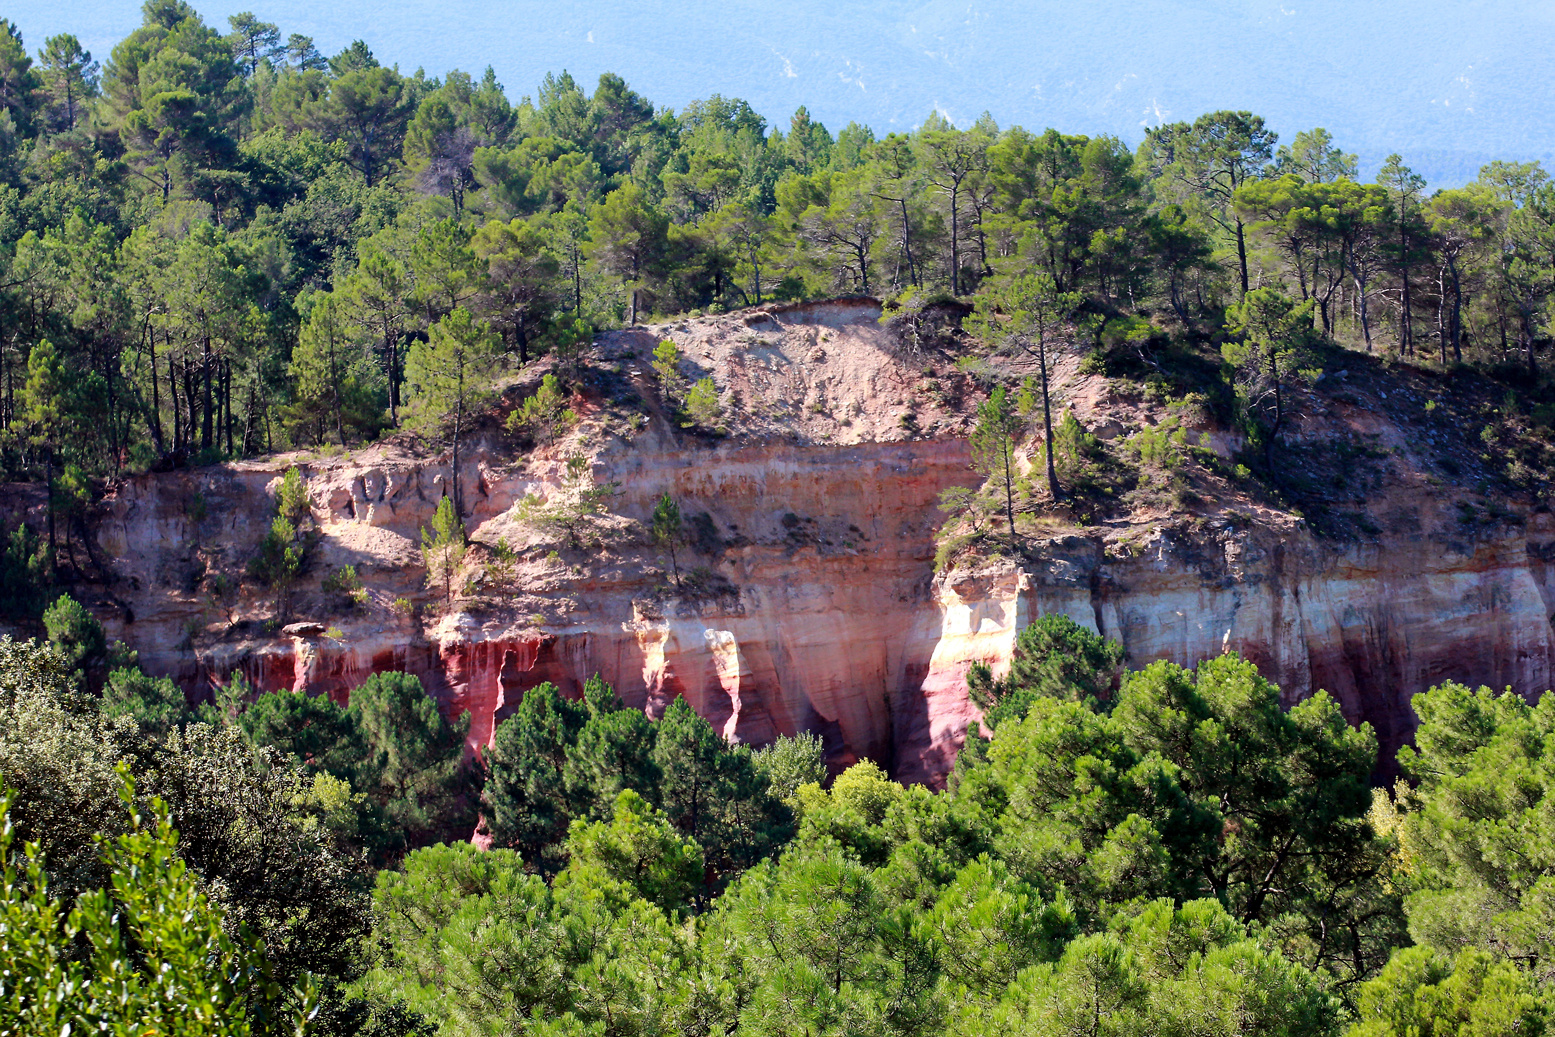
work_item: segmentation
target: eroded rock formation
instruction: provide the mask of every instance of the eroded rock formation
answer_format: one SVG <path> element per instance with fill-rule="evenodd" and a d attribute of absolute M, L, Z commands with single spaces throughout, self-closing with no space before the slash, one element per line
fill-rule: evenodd
<path fill-rule="evenodd" d="M 454 475 L 445 460 L 405 438 L 335 459 L 282 458 L 126 479 L 103 501 L 92 528 L 109 570 L 91 600 L 111 632 L 137 648 L 148 670 L 176 675 L 194 696 L 240 671 L 260 689 L 297 688 L 342 697 L 373 670 L 416 672 L 450 712 L 471 712 L 471 747 L 483 744 L 528 688 L 547 679 L 572 694 L 596 671 L 653 714 L 679 694 L 730 738 L 756 743 L 804 729 L 822 733 L 834 764 L 874 757 L 905 780 L 940 781 L 978 713 L 965 694 L 965 669 L 974 659 L 1005 665 L 1019 627 L 1041 611 L 1061 611 L 1122 641 L 1132 665 L 1163 657 L 1187 664 L 1230 647 L 1257 660 L 1293 700 L 1326 687 L 1354 721 L 1371 721 L 1389 751 L 1409 735 L 1409 695 L 1447 677 L 1536 693 L 1551 683 L 1554 533 L 1549 515 L 1531 513 L 1467 527 L 1409 463 L 1389 474 L 1386 529 L 1361 539 L 1318 537 L 1300 518 L 1241 500 L 1216 500 L 1192 513 L 1146 512 L 1091 528 L 1055 527 L 1021 562 L 936 573 L 937 495 L 950 486 L 974 484 L 965 432 L 976 386 L 942 360 L 902 354 L 865 302 L 740 314 L 603 337 L 592 359 L 597 376 L 574 402 L 586 419 L 564 445 L 522 452 L 490 424 L 460 471 L 473 547 L 452 607 L 426 587 L 418 539 Z M 272 598 L 243 573 L 273 514 L 273 486 L 292 463 L 307 475 L 315 527 L 293 615 L 316 623 L 293 637 L 277 632 Z M 725 435 L 690 435 L 663 410 L 646 359 L 662 336 L 679 342 L 695 374 L 712 374 L 727 408 Z M 617 485 L 606 516 L 591 520 L 581 545 L 535 526 L 533 508 L 566 495 L 563 457 L 585 456 L 594 485 Z M 1072 407 L 1101 432 L 1153 420 L 1107 399 L 1068 364 L 1062 373 Z M 677 575 L 644 534 L 655 499 L 668 491 L 689 519 Z M 352 564 L 367 588 L 357 604 L 321 588 L 324 576 Z M 1375 422 L 1364 400 L 1315 410 L 1311 421 Z M 507 567 L 494 563 L 499 538 L 516 552 Z M 1205 449 L 1229 450 L 1219 431 Z"/>

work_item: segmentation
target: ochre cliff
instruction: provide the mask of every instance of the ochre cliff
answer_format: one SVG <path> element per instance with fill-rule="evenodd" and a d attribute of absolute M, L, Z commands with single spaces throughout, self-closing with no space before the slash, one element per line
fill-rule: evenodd
<path fill-rule="evenodd" d="M 520 451 L 494 416 L 460 460 L 471 550 L 452 606 L 426 587 L 419 536 L 454 477 L 446 459 L 410 436 L 336 458 L 294 456 L 125 479 L 101 503 L 92 525 L 104 578 L 78 592 L 152 672 L 174 674 L 196 697 L 239 671 L 260 689 L 295 688 L 342 697 L 373 670 L 416 672 L 451 713 L 470 711 L 472 748 L 484 743 L 529 687 L 546 680 L 573 694 L 591 673 L 603 673 L 629 702 L 656 714 L 678 694 L 731 738 L 756 743 L 804 729 L 821 733 L 834 765 L 869 756 L 908 780 L 941 781 L 978 710 L 966 700 L 965 669 L 975 659 L 1005 665 L 1019 627 L 1042 611 L 1060 611 L 1123 642 L 1132 665 L 1163 657 L 1185 663 L 1232 648 L 1258 661 L 1292 701 L 1326 687 L 1355 722 L 1371 721 L 1388 753 L 1409 735 L 1408 696 L 1446 677 L 1535 693 L 1551 683 L 1555 524 L 1531 510 L 1466 527 L 1408 463 L 1389 474 L 1390 507 L 1405 513 L 1366 537 L 1319 536 L 1297 516 L 1241 501 L 1050 530 L 1022 559 L 936 573 L 937 497 L 946 487 L 975 484 L 966 436 L 976 385 L 943 360 L 904 357 L 866 301 L 739 314 L 603 336 L 574 403 L 584 420 L 562 445 Z M 273 514 L 273 487 L 292 464 L 307 477 L 313 520 L 308 566 L 291 608 L 292 636 L 276 629 L 273 598 L 243 574 Z M 694 376 L 713 376 L 727 412 L 723 435 L 691 435 L 664 413 L 646 361 L 658 338 L 675 338 Z M 582 457 L 593 486 L 615 485 L 607 513 L 582 522 L 576 539 L 535 521 L 535 510 L 572 494 L 565 457 Z M 1139 407 L 1125 415 L 1068 362 L 1062 376 L 1074 410 L 1093 429 L 1152 422 Z M 667 492 L 678 501 L 689 531 L 674 563 L 645 534 L 655 500 Z M 322 590 L 322 579 L 352 564 L 366 585 L 365 602 Z M 1360 398 L 1318 414 L 1355 423 L 1380 421 Z M 506 567 L 495 556 L 499 539 L 516 552 Z"/>

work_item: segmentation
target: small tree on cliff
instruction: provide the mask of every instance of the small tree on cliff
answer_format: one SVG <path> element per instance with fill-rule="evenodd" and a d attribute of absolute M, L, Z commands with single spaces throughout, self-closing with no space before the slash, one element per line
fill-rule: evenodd
<path fill-rule="evenodd" d="M 998 386 L 978 410 L 978 421 L 971 438 L 973 462 L 978 471 L 997 485 L 1004 502 L 1010 542 L 1014 546 L 1016 533 L 1014 504 L 1019 465 L 1015 457 L 1015 439 L 1020 424 L 1004 386 Z"/>
<path fill-rule="evenodd" d="M 292 589 L 300 574 L 305 560 L 306 542 L 304 538 L 304 527 L 311 515 L 308 492 L 300 471 L 293 466 L 283 476 L 276 493 L 277 511 L 267 535 L 260 543 L 258 554 L 250 563 L 249 570 L 251 576 L 271 589 L 275 595 L 277 619 L 282 623 L 289 617 Z"/>
<path fill-rule="evenodd" d="M 445 595 L 445 606 L 451 604 L 453 583 L 466 549 L 466 541 L 463 528 L 451 499 L 446 496 L 441 498 L 433 518 L 431 529 L 422 528 L 422 556 L 427 569 L 426 579 L 428 587 L 435 589 L 440 585 Z"/>
<path fill-rule="evenodd" d="M 1057 500 L 1061 493 L 1053 457 L 1053 430 L 1050 385 L 1050 341 L 1083 300 L 1081 294 L 1061 291 L 1052 277 L 1041 272 L 991 279 L 977 297 L 975 314 L 967 323 L 973 333 L 1002 348 L 1024 352 L 1038 363 L 1045 441 L 1047 483 L 1051 498 Z"/>
<path fill-rule="evenodd" d="M 680 408 L 685 387 L 685 380 L 680 371 L 681 353 L 673 341 L 667 339 L 660 342 L 654 351 L 651 365 L 658 378 L 666 407 L 674 411 Z"/>
<path fill-rule="evenodd" d="M 719 399 L 716 385 L 711 377 L 704 377 L 693 384 L 687 393 L 684 408 L 687 421 L 682 423 L 684 428 L 695 425 L 713 429 L 723 414 Z"/>
<path fill-rule="evenodd" d="M 505 426 L 512 432 L 526 431 L 537 440 L 548 445 L 579 420 L 576 412 L 567 406 L 567 397 L 554 374 L 547 373 L 543 377 L 539 389 L 510 414 Z"/>
<path fill-rule="evenodd" d="M 666 492 L 657 503 L 652 518 L 651 536 L 654 543 L 668 550 L 672 564 L 673 579 L 677 588 L 679 587 L 678 563 L 676 557 L 675 546 L 681 534 L 682 518 L 679 507 L 670 495 Z"/>
<path fill-rule="evenodd" d="M 1247 420 L 1247 431 L 1262 439 L 1265 463 L 1273 471 L 1272 454 L 1291 408 L 1291 391 L 1298 382 L 1314 380 L 1318 361 L 1315 351 L 1317 336 L 1312 327 L 1315 301 L 1297 303 L 1273 288 L 1249 291 L 1242 302 L 1227 307 L 1227 329 L 1237 338 L 1222 345 L 1222 355 L 1232 370 L 1237 393 Z"/>

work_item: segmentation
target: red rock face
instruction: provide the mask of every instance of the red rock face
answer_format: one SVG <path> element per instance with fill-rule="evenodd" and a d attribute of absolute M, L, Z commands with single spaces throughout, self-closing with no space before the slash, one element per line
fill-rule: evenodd
<path fill-rule="evenodd" d="M 1334 549 L 1297 530 L 1154 532 L 1134 556 L 1110 554 L 1101 538 L 1054 538 L 1041 564 L 981 575 L 933 574 L 933 501 L 940 490 L 965 478 L 964 444 L 927 442 L 805 449 L 789 447 L 718 451 L 687 464 L 684 456 L 634 457 L 637 467 L 619 473 L 622 511 L 645 516 L 660 488 L 669 484 L 687 512 L 706 510 L 726 541 L 717 556 L 682 558 L 688 566 L 710 561 L 724 580 L 720 592 L 692 599 L 641 575 L 660 562 L 645 544 L 621 546 L 617 563 L 579 575 L 568 571 L 545 593 L 572 608 L 539 628 L 516 627 L 508 617 L 455 614 L 428 628 L 372 612 L 337 619 L 343 637 L 226 642 L 194 654 L 137 639 L 148 665 L 180 675 L 193 689 L 239 670 L 260 690 L 289 688 L 345 698 L 368 674 L 391 669 L 417 673 L 451 716 L 471 713 L 471 750 L 484 745 L 528 689 L 545 680 L 574 697 L 594 672 L 611 682 L 629 704 L 656 716 L 679 695 L 730 739 L 756 744 L 803 730 L 821 732 L 836 767 L 866 756 L 885 763 L 902 779 L 939 784 L 978 713 L 965 694 L 965 671 L 973 660 L 1005 668 L 1017 631 L 1035 615 L 1057 610 L 1124 643 L 1131 666 L 1165 658 L 1187 665 L 1230 648 L 1256 661 L 1294 703 L 1321 687 L 1337 698 L 1350 720 L 1374 725 L 1387 759 L 1413 730 L 1409 696 L 1447 678 L 1537 694 L 1551 683 L 1551 522 L 1541 516 L 1490 541 L 1423 549 L 1411 543 Z M 153 598 L 141 598 L 136 624 L 114 632 L 132 636 L 158 630 Z M 354 543 L 343 523 L 324 523 L 326 534 Z M 342 476 L 319 474 L 326 487 Z"/>
<path fill-rule="evenodd" d="M 656 716 L 679 695 L 730 739 L 756 744 L 807 729 L 821 734 L 834 767 L 871 757 L 905 780 L 941 783 L 978 712 L 965 695 L 965 671 L 974 660 L 1005 668 L 1019 628 L 1041 612 L 1058 611 L 1123 642 L 1132 666 L 1163 658 L 1189 665 L 1230 648 L 1255 659 L 1293 702 L 1326 688 L 1354 722 L 1371 722 L 1388 757 L 1412 730 L 1409 696 L 1447 678 L 1536 694 L 1551 684 L 1555 533 L 1548 515 L 1465 534 L 1444 500 L 1367 544 L 1319 542 L 1292 518 L 1266 515 L 1240 525 L 1173 515 L 1047 540 L 1023 567 L 977 574 L 935 572 L 936 496 L 949 486 L 973 484 L 964 422 L 926 403 L 910 412 L 921 371 L 888 355 L 867 305 L 811 313 L 721 318 L 670 334 L 745 405 L 740 427 L 719 442 L 689 438 L 657 416 L 632 431 L 593 429 L 588 456 L 594 481 L 619 488 L 583 550 L 526 526 L 518 502 L 561 494 L 559 449 L 515 458 L 491 439 L 462 453 L 468 532 L 477 546 L 460 580 L 475 579 L 473 596 L 450 610 L 425 582 L 419 535 L 454 476 L 447 463 L 387 445 L 304 467 L 317 532 L 292 614 L 338 628 L 338 637 L 282 638 L 264 632 L 275 602 L 249 582 L 235 601 L 214 601 L 212 573 L 240 579 L 273 513 L 269 494 L 286 460 L 145 476 L 120 484 L 96 516 L 97 543 L 114 568 L 97 604 L 110 634 L 130 642 L 150 671 L 176 675 L 195 697 L 239 671 L 257 687 L 327 693 L 341 702 L 371 672 L 415 672 L 450 715 L 471 714 L 470 749 L 483 747 L 529 689 L 547 680 L 572 697 L 598 672 L 631 704 Z M 676 559 L 681 581 L 645 533 L 656 499 L 674 496 L 694 535 Z M 639 382 L 656 333 L 625 332 L 606 340 L 620 368 Z M 321 589 L 322 578 L 349 563 L 366 583 L 367 599 L 354 605 Z M 519 553 L 513 571 L 499 578 L 487 564 L 500 537 Z M 950 398 L 950 376 L 941 371 L 931 397 Z"/>

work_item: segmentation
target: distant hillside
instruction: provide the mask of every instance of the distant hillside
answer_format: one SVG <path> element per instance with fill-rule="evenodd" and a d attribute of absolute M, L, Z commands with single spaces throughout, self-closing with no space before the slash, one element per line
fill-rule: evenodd
<path fill-rule="evenodd" d="M 1002 124 L 1117 135 L 1137 144 L 1142 126 L 1226 107 L 1257 110 L 1285 137 L 1315 125 L 1327 126 L 1345 149 L 1360 153 L 1366 176 L 1393 150 L 1438 186 L 1458 185 L 1491 158 L 1548 159 L 1555 151 L 1555 112 L 1547 89 L 1555 69 L 1555 6 L 1524 0 L 1357 4 L 1334 0 L 1123 0 L 1105 4 L 1002 0 L 935 0 L 919 4 L 787 2 L 629 4 L 616 0 L 581 0 L 575 3 L 407 0 L 391 7 L 354 0 L 325 5 L 294 0 L 230 0 L 200 7 L 215 24 L 247 7 L 289 32 L 311 34 L 327 54 L 361 36 L 383 60 L 439 75 L 453 67 L 476 71 L 491 63 L 515 101 L 550 71 L 568 68 L 587 86 L 601 71 L 614 70 L 655 101 L 677 107 L 715 91 L 742 96 L 780 127 L 800 103 L 835 131 L 853 119 L 883 130 L 914 126 L 936 106 L 964 125 L 986 109 Z M 7 7 L 35 49 L 49 33 L 75 31 L 99 58 L 140 21 L 134 2 L 59 3 L 22 0 Z"/>

